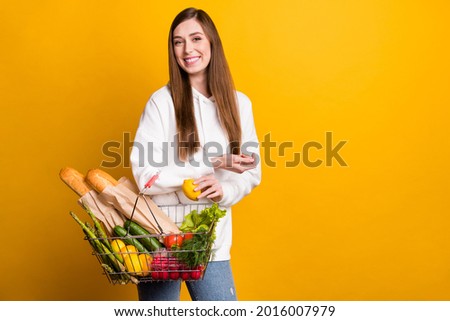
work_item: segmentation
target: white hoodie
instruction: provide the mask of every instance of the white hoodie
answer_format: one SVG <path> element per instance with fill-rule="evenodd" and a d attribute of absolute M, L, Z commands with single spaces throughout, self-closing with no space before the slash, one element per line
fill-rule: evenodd
<path fill-rule="evenodd" d="M 188 162 L 182 163 L 175 157 L 177 149 L 177 132 L 174 107 L 169 88 L 165 86 L 155 92 L 150 98 L 141 117 L 135 138 L 130 160 L 134 177 L 138 187 L 142 190 L 145 184 L 156 172 L 160 171 L 159 179 L 146 191 L 156 204 L 163 205 L 203 203 L 212 203 L 207 199 L 202 199 L 198 202 L 194 202 L 188 199 L 181 190 L 181 185 L 186 178 L 197 178 L 204 175 L 214 173 L 222 186 L 223 192 L 223 198 L 219 203 L 221 208 L 226 209 L 227 213 L 225 217 L 221 218 L 217 226 L 215 243 L 213 247 L 213 261 L 229 260 L 232 237 L 231 207 L 252 191 L 261 181 L 261 172 L 259 144 L 254 124 L 251 101 L 243 93 L 236 92 L 241 121 L 242 135 L 242 148 L 241 152 L 249 155 L 255 154 L 258 164 L 256 168 L 239 174 L 223 169 L 214 170 L 209 161 L 211 157 L 218 156 L 229 153 L 228 142 L 226 135 L 219 122 L 214 96 L 208 99 L 192 87 L 196 122 L 201 148 Z"/>

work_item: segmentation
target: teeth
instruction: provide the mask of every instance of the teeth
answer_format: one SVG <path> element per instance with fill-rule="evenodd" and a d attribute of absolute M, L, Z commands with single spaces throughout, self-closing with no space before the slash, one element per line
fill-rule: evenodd
<path fill-rule="evenodd" d="M 191 57 L 193 58 L 189 58 L 183 59 L 186 61 L 184 62 L 191 63 L 192 63 L 198 60 L 200 58 L 198 57 Z"/>

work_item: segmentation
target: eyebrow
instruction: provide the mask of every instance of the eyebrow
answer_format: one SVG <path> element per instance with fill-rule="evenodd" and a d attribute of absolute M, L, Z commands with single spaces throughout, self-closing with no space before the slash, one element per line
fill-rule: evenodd
<path fill-rule="evenodd" d="M 199 32 L 194 32 L 190 34 L 189 35 L 189 36 L 200 35 L 205 35 L 203 33 Z M 176 38 L 182 38 L 182 37 L 177 35 L 177 36 L 172 37 L 175 39 Z"/>

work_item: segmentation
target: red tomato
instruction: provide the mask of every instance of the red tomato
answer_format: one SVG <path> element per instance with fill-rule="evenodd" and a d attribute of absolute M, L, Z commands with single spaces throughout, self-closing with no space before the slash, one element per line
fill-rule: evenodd
<path fill-rule="evenodd" d="M 184 240 L 188 240 L 193 238 L 194 234 L 193 236 L 193 233 L 185 233 L 184 236 Z"/>
<path fill-rule="evenodd" d="M 179 234 L 170 234 L 172 235 L 167 235 L 164 239 L 164 244 L 166 247 L 169 250 L 175 247 L 176 248 L 180 248 L 183 242 L 183 236 Z"/>

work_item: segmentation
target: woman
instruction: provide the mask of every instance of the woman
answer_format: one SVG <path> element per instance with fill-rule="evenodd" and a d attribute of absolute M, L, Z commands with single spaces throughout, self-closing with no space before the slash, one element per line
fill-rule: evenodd
<path fill-rule="evenodd" d="M 155 203 L 164 205 L 181 203 L 186 204 L 193 203 L 180 191 L 184 179 L 193 178 L 201 193 L 198 197 L 199 203 L 215 202 L 228 213 L 217 224 L 213 253 L 202 281 L 185 282 L 193 300 L 237 300 L 230 264 L 230 252 L 232 240 L 231 207 L 252 191 L 260 183 L 261 175 L 259 160 L 259 146 L 254 124 L 250 100 L 242 93 L 235 91 L 219 35 L 212 20 L 205 11 L 189 8 L 179 13 L 172 23 L 169 34 L 169 84 L 153 93 L 140 119 L 131 155 L 132 172 L 140 189 L 156 172 L 160 172 L 159 177 L 148 191 Z M 138 285 L 139 300 L 179 300 L 181 283 L 177 280 L 168 282 L 143 282 Z"/>

